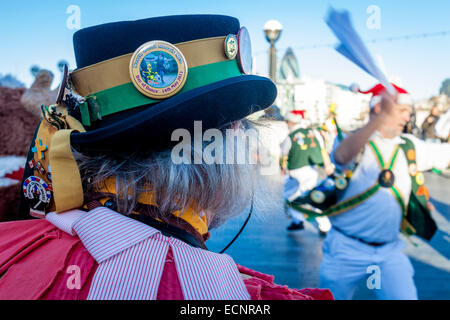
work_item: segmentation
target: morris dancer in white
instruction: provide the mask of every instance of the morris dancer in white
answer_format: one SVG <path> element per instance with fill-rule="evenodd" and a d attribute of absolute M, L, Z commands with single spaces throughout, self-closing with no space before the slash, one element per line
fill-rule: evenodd
<path fill-rule="evenodd" d="M 318 131 L 309 128 L 309 121 L 305 119 L 305 110 L 294 110 L 287 114 L 286 119 L 290 132 L 287 138 L 283 142 L 281 147 L 282 151 L 282 162 L 281 167 L 284 172 L 288 171 L 289 176 L 286 180 L 284 192 L 284 198 L 290 201 L 317 186 L 319 174 L 317 166 L 322 164 L 325 168 L 327 174 L 332 174 L 333 168 L 324 145 L 323 139 Z M 288 214 L 292 219 L 292 223 L 288 226 L 288 230 L 302 230 L 304 227 L 305 218 L 304 214 L 292 208 L 287 208 Z M 328 217 L 318 217 L 316 220 L 320 233 L 324 235 L 330 230 L 331 226 Z"/>
<path fill-rule="evenodd" d="M 427 143 L 410 135 L 401 135 L 404 125 L 409 121 L 412 101 L 408 93 L 395 85 L 398 95 L 396 102 L 389 96 L 385 95 L 385 88 L 380 84 L 368 91 L 360 93 L 372 93 L 370 119 L 367 125 L 347 137 L 341 142 L 336 139 L 331 158 L 337 168 L 353 170 L 357 163 L 348 187 L 337 202 L 347 204 L 330 216 L 332 227 L 323 244 L 323 258 L 320 269 L 321 287 L 330 288 L 337 299 L 351 299 L 358 283 L 368 276 L 368 267 L 373 266 L 379 268 L 380 286 L 374 290 L 378 299 L 417 299 L 417 293 L 413 278 L 414 270 L 407 256 L 402 251 L 405 245 L 399 238 L 400 229 L 409 234 L 415 234 L 429 240 L 436 230 L 436 226 L 429 213 L 427 202 L 429 195 L 424 183 L 424 177 L 421 172 L 432 168 L 443 169 L 448 167 L 450 159 L 450 144 L 437 144 Z"/>

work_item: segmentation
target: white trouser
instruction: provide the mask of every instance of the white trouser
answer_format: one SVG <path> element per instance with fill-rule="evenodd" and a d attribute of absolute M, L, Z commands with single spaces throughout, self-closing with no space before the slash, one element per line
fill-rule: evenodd
<path fill-rule="evenodd" d="M 378 247 L 374 247 L 343 235 L 333 228 L 327 235 L 322 246 L 323 252 L 323 258 L 320 267 L 320 288 L 326 288 L 330 290 L 336 300 L 347 300 L 352 299 L 355 290 L 364 278 L 369 290 L 373 290 L 377 298 L 383 300 L 417 300 L 417 291 L 413 280 L 414 270 L 407 256 L 403 253 L 404 243 L 400 240 Z"/>
<path fill-rule="evenodd" d="M 285 182 L 284 192 L 283 196 L 290 201 L 294 200 L 302 194 L 312 189 L 317 185 L 318 181 L 318 172 L 316 168 L 311 166 L 307 166 L 299 169 L 290 170 L 287 178 Z M 330 230 L 331 226 L 330 220 L 326 217 L 317 217 L 316 220 L 320 231 L 327 232 Z M 293 220 L 298 222 L 306 220 L 303 214 L 294 209 L 289 207 L 288 212 L 289 215 Z"/>

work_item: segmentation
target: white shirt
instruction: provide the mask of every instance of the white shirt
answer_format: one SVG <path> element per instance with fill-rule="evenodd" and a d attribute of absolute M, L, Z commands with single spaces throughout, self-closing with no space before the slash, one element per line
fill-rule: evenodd
<path fill-rule="evenodd" d="M 80 238 L 83 244 L 99 265 L 93 277 L 87 300 L 156 300 L 168 250 L 172 248 L 179 282 L 186 300 L 249 300 L 250 296 L 234 261 L 230 256 L 192 247 L 176 238 L 165 236 L 158 230 L 104 207 L 100 207 L 88 212 L 74 210 L 59 214 L 53 213 L 48 215 L 47 220 L 62 230 Z"/>
<path fill-rule="evenodd" d="M 372 242 L 391 242 L 397 240 L 400 228 L 402 217 L 400 206 L 389 188 L 381 188 L 374 195 L 361 204 L 341 214 L 330 217 L 331 222 L 345 233 Z M 358 165 L 353 175 L 349 185 L 339 202 L 345 200 L 363 192 L 375 184 L 381 171 L 375 155 L 372 149 L 367 144 Z M 425 171 L 433 168 L 442 169 L 446 168 L 450 161 L 450 144 L 436 144 L 424 142 L 411 135 L 404 135 L 413 142 L 415 148 L 417 168 L 420 171 Z M 408 202 L 411 190 L 411 180 L 408 170 L 407 160 L 403 151 L 399 150 L 396 163 L 392 170 L 395 177 L 394 185 L 398 188 L 406 206 Z M 371 138 L 377 146 L 385 163 L 389 162 L 396 145 L 404 142 L 400 137 L 389 139 L 384 137 L 377 131 Z M 334 153 L 340 143 L 336 138 L 331 155 L 331 161 L 340 169 L 348 168 L 353 162 L 343 166 L 335 162 Z"/>

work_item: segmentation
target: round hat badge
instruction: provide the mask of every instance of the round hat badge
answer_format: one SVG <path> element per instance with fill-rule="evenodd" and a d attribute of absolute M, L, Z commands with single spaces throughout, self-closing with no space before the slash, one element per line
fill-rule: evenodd
<path fill-rule="evenodd" d="M 226 38 L 224 44 L 225 53 L 228 59 L 233 60 L 231 59 L 235 59 L 238 52 L 238 40 L 236 36 L 237 35 L 229 34 Z"/>
<path fill-rule="evenodd" d="M 188 72 L 187 63 L 185 57 L 179 49 L 170 43 L 158 40 L 145 43 L 135 51 L 131 59 L 129 68 L 130 72 L 130 76 L 133 84 L 142 94 L 153 99 L 163 99 L 171 97 L 180 91 L 183 87 L 186 81 Z"/>
<path fill-rule="evenodd" d="M 252 68 L 252 52 L 250 36 L 248 30 L 243 26 L 238 33 L 238 60 L 239 66 L 243 74 L 251 74 Z"/>

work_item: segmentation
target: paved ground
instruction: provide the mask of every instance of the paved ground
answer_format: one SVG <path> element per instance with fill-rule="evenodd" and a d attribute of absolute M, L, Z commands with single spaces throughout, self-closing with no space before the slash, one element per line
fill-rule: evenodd
<path fill-rule="evenodd" d="M 280 206 L 268 212 L 255 212 L 247 227 L 238 239 L 227 251 L 238 263 L 265 273 L 274 275 L 276 283 L 285 284 L 294 288 L 318 287 L 319 281 L 318 270 L 322 256 L 321 249 L 322 240 L 313 224 L 308 224 L 305 230 L 298 232 L 288 233 L 285 228 L 289 223 Z M 440 229 L 428 244 L 413 236 L 413 241 L 417 243 L 419 247 L 415 247 L 407 240 L 406 252 L 411 259 L 415 270 L 415 281 L 418 291 L 419 299 L 450 299 L 450 179 L 430 173 L 426 177 L 426 183 L 433 198 L 432 200 L 437 210 L 433 215 Z M 246 212 L 213 232 L 211 238 L 207 244 L 210 250 L 219 251 L 231 240 L 238 231 L 246 217 Z M 366 288 L 364 280 L 356 292 L 353 299 L 374 299 L 373 292 Z M 274 192 L 281 194 L 282 178 L 277 176 L 273 181 Z"/>

